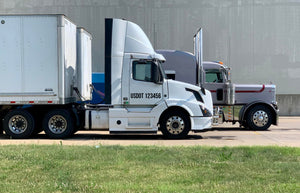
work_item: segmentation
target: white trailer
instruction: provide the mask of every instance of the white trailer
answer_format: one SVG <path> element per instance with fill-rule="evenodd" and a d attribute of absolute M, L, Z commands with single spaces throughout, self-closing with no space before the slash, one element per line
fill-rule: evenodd
<path fill-rule="evenodd" d="M 87 102 L 91 99 L 91 34 L 78 27 L 63 15 L 6 15 L 0 17 L 0 34 L 3 39 L 0 43 L 1 54 L 0 65 L 1 70 L 0 97 L 0 113 L 3 123 L 3 128 L 6 134 L 14 138 L 26 138 L 42 130 L 51 138 L 66 138 L 80 129 L 103 129 L 108 130 L 112 133 L 156 133 L 159 129 L 167 138 L 183 138 L 192 130 L 197 131 L 211 127 L 213 106 L 210 92 L 189 84 L 165 79 L 160 64 L 165 60 L 163 56 L 156 53 L 146 35 L 139 26 L 131 22 L 119 19 L 105 19 L 105 82 L 106 86 L 105 97 L 106 105 L 91 105 Z"/>
<path fill-rule="evenodd" d="M 0 47 L 1 50 L 0 55 L 0 76 L 2 81 L 0 81 L 0 104 L 4 105 L 13 104 L 64 104 L 76 101 L 71 86 L 75 80 L 76 72 L 76 25 L 62 15 L 28 15 L 24 16 L 12 15 L 0 16 L 1 23 L 0 26 L 0 34 L 1 38 Z"/>

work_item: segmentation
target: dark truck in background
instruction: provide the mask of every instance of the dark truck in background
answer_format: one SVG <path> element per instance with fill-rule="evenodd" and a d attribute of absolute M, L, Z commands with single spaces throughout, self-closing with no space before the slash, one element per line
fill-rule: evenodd
<path fill-rule="evenodd" d="M 240 123 L 240 126 L 256 130 L 267 130 L 272 124 L 277 125 L 278 123 L 278 109 L 276 99 L 276 85 L 258 84 L 236 84 L 231 82 L 230 75 L 230 68 L 225 65 L 221 62 L 202 61 L 202 30 L 200 29 L 194 38 L 194 54 L 188 52 L 173 50 L 157 50 L 157 52 L 161 54 L 166 58 L 166 62 L 162 66 L 167 76 L 172 79 L 197 85 L 203 88 L 211 91 L 214 107 L 214 125 L 222 124 L 224 122 Z"/>

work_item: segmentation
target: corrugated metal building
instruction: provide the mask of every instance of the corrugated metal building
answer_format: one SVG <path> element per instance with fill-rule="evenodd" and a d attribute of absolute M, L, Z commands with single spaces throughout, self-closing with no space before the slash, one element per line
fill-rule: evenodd
<path fill-rule="evenodd" d="M 193 36 L 199 27 L 203 28 L 204 38 L 204 60 L 220 60 L 232 68 L 232 78 L 234 82 L 243 83 L 273 83 L 277 85 L 277 96 L 281 115 L 300 115 L 300 53 L 300 16 L 300 0 L 177 0 L 25 0 L 0 0 L 0 14 L 65 14 L 77 24 L 86 28 L 93 36 L 93 71 L 104 71 L 104 62 L 103 58 L 104 52 L 104 17 L 125 18 L 134 22 L 142 27 L 150 39 L 156 49 L 174 49 L 193 52 Z"/>

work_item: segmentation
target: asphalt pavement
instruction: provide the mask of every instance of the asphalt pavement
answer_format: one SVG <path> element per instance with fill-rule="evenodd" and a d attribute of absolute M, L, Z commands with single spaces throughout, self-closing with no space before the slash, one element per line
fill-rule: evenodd
<path fill-rule="evenodd" d="M 54 144 L 61 145 L 86 145 L 98 147 L 102 145 L 146 145 L 169 146 L 192 146 L 196 145 L 207 146 L 216 146 L 220 147 L 227 146 L 279 146 L 300 147 L 300 117 L 280 117 L 278 126 L 271 126 L 269 130 L 265 131 L 261 131 L 245 130 L 244 128 L 240 128 L 238 124 L 234 125 L 230 123 L 223 124 L 205 132 L 196 133 L 190 132 L 188 137 L 186 139 L 178 140 L 170 140 L 164 139 L 160 133 L 156 135 L 111 135 L 106 131 L 80 131 L 70 138 L 57 140 L 47 139 L 47 136 L 43 133 L 39 134 L 31 139 L 20 139 L 22 140 L 11 139 L 5 135 L 0 135 L 0 145 L 21 144 L 45 144 L 50 145 Z"/>

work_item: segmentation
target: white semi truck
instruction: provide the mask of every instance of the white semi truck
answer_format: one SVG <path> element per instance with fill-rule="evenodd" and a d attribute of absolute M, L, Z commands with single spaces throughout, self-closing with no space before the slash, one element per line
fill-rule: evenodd
<path fill-rule="evenodd" d="M 157 52 L 161 54 L 166 58 L 166 63 L 162 65 L 168 77 L 176 80 L 198 85 L 211 91 L 214 105 L 214 125 L 222 124 L 224 122 L 230 122 L 234 123 L 239 122 L 241 126 L 256 130 L 265 130 L 269 128 L 271 124 L 277 125 L 278 121 L 278 109 L 276 99 L 276 85 L 240 84 L 232 84 L 230 78 L 230 68 L 226 66 L 221 62 L 214 62 L 202 61 L 202 30 L 200 29 L 194 37 L 194 54 L 182 51 L 174 50 L 157 50 Z"/>
<path fill-rule="evenodd" d="M 186 83 L 165 79 L 160 64 L 166 59 L 161 55 L 156 53 L 146 35 L 139 26 L 129 21 L 118 19 L 105 19 L 105 104 L 92 105 L 87 102 L 91 99 L 92 88 L 91 83 L 91 35 L 83 29 L 78 27 L 64 15 L 0 15 L 0 78 L 0 114 L 4 132 L 13 138 L 26 138 L 43 130 L 51 138 L 66 138 L 80 129 L 103 129 L 115 134 L 134 133 L 156 133 L 159 129 L 166 138 L 182 138 L 187 136 L 190 130 L 195 131 L 211 128 L 213 106 L 210 92 Z"/>

